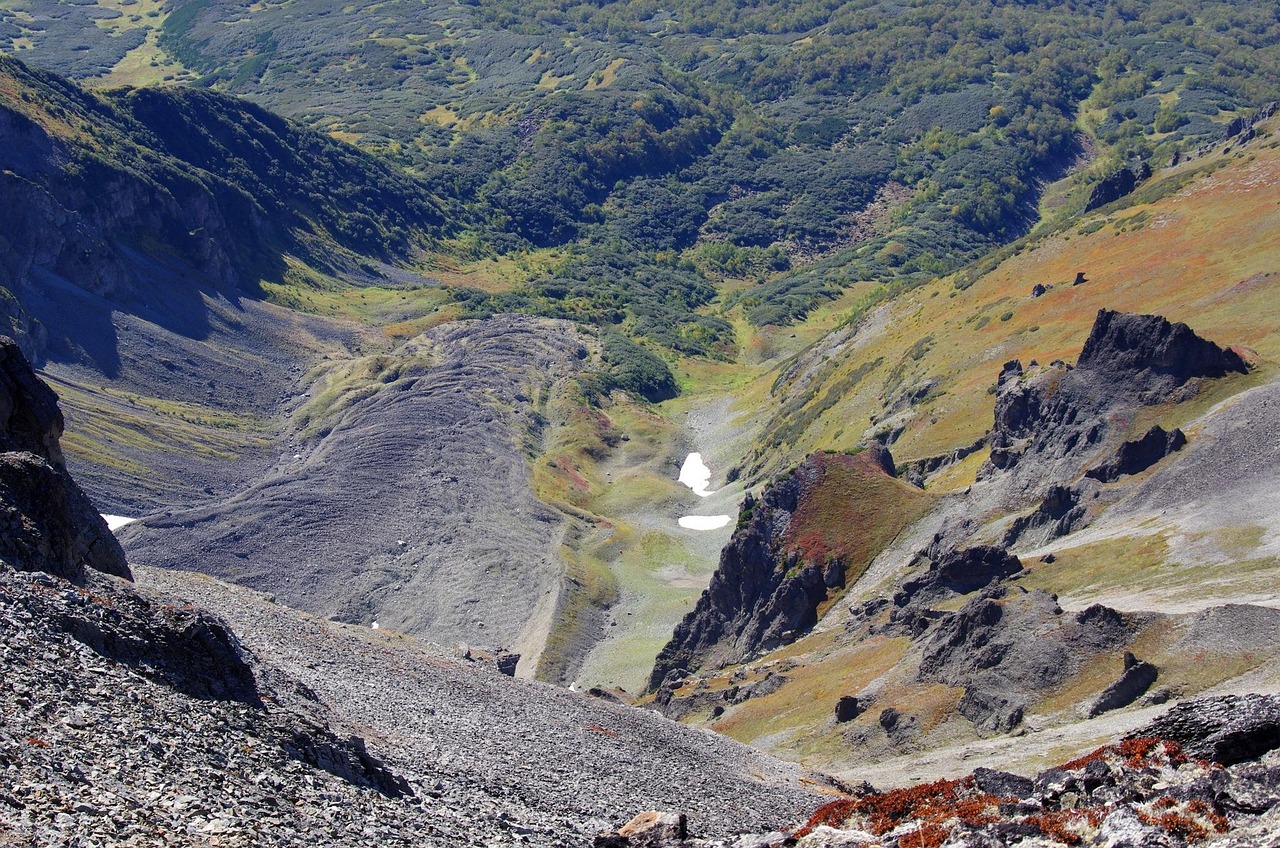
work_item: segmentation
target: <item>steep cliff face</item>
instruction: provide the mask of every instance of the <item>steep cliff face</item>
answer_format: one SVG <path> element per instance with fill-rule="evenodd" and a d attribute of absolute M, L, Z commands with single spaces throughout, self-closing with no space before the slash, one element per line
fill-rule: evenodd
<path fill-rule="evenodd" d="M 872 447 L 857 455 L 814 454 L 791 473 L 766 487 L 758 500 L 749 496 L 742 506 L 738 528 L 723 552 L 711 584 L 659 654 L 650 678 L 650 688 L 656 688 L 671 674 L 737 662 L 753 654 L 790 643 L 812 628 L 824 603 L 860 573 L 878 547 L 924 509 L 928 497 L 894 478 L 892 458 L 885 448 Z"/>
<path fill-rule="evenodd" d="M 0 530 L 0 558 L 22 571 L 45 571 L 75 582 L 84 582 L 87 568 L 127 578 L 131 576 L 123 551 L 91 503 L 66 471 L 59 442 L 64 423 L 54 393 L 36 376 L 14 340 L 0 336 Z"/>

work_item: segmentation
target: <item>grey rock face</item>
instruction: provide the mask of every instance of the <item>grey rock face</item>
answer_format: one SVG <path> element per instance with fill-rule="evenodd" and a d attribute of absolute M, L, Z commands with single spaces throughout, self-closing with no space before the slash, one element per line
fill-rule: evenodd
<path fill-rule="evenodd" d="M 130 575 L 123 551 L 96 510 L 66 470 L 59 443 L 64 425 L 55 394 L 38 378 L 14 341 L 0 336 L 0 557 L 20 570 L 49 572 L 76 582 L 85 581 L 85 567 L 126 578 Z"/>
<path fill-rule="evenodd" d="M 1102 452 L 1111 445 L 1117 468 L 1100 473 L 1111 477 L 1150 458 L 1159 434 L 1147 434 L 1138 446 L 1119 448 L 1113 420 L 1116 413 L 1144 405 L 1193 396 L 1197 380 L 1247 372 L 1247 365 L 1239 355 L 1198 336 L 1185 324 L 1174 324 L 1159 316 L 1120 313 L 1101 309 L 1075 367 L 1059 362 L 1027 371 L 1017 360 L 1005 364 L 998 381 L 993 426 L 990 435 L 991 458 L 978 475 L 985 480 L 1003 471 L 1013 475 L 1014 489 L 1039 496 L 1047 485 L 1068 485 L 1078 478 L 1081 461 L 1097 464 Z M 1164 452 L 1172 451 L 1179 437 L 1170 435 Z"/>
<path fill-rule="evenodd" d="M 1158 676 L 1158 668 L 1149 662 L 1135 660 L 1130 663 L 1133 658 L 1132 654 L 1126 654 L 1126 666 L 1120 678 L 1106 688 L 1088 709 L 1088 716 L 1093 717 L 1108 711 L 1126 706 L 1134 702 L 1154 684 Z"/>
<path fill-rule="evenodd" d="M 1179 742 L 1190 755 L 1227 765 L 1256 758 L 1280 746 L 1280 696 L 1249 694 L 1202 698 L 1177 705 L 1131 736 L 1167 738 Z"/>
<path fill-rule="evenodd" d="M 1176 428 L 1169 433 L 1158 425 L 1153 427 L 1139 439 L 1123 443 L 1111 460 L 1086 472 L 1086 476 L 1093 478 L 1105 483 L 1114 481 L 1125 475 L 1137 474 L 1149 468 L 1167 456 L 1179 450 L 1186 445 L 1187 441 L 1182 431 Z"/>

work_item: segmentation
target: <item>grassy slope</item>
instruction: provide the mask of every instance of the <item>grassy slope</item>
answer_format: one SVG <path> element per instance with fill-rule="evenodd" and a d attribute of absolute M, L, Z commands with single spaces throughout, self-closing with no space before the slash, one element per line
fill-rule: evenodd
<path fill-rule="evenodd" d="M 874 429 L 871 420 L 898 391 L 931 378 L 939 383 L 906 424 L 906 430 L 892 450 L 899 462 L 943 453 L 972 442 L 989 427 L 993 398 L 989 391 L 1003 362 L 1015 358 L 1028 361 L 1074 360 L 1099 308 L 1158 313 L 1189 324 L 1207 338 L 1251 348 L 1268 364 L 1280 359 L 1280 272 L 1280 211 L 1269 188 L 1280 175 L 1280 141 L 1270 136 L 1224 156 L 1212 155 L 1160 173 L 1132 199 L 1083 217 L 1072 227 L 1043 237 L 1029 236 L 1023 247 L 967 289 L 957 290 L 948 277 L 910 293 L 863 321 L 883 327 L 867 333 L 856 357 L 839 358 L 822 381 L 806 387 L 809 408 L 836 384 L 869 361 L 882 360 L 847 395 L 820 416 L 795 440 L 767 458 L 765 470 L 785 465 L 816 449 L 851 449 Z M 1030 291 L 1038 282 L 1055 286 L 1047 294 L 1033 299 Z M 1079 287 L 1069 284 L 1083 270 L 1090 282 Z"/>
<path fill-rule="evenodd" d="M 864 364 L 881 360 L 848 395 L 815 418 L 794 442 L 761 453 L 765 474 L 817 449 L 848 449 L 874 430 L 871 419 L 896 392 L 927 378 L 939 385 L 911 415 L 893 453 L 899 461 L 934 455 L 971 443 L 990 425 L 993 397 L 988 391 L 1004 361 L 1075 359 L 1098 308 L 1159 313 L 1186 323 L 1208 338 L 1246 348 L 1260 365 L 1254 374 L 1214 385 L 1189 404 L 1151 407 L 1132 424 L 1135 431 L 1157 423 L 1183 426 L 1221 400 L 1274 374 L 1280 355 L 1280 211 L 1271 188 L 1280 177 L 1280 139 L 1266 135 L 1242 149 L 1219 152 L 1160 173 L 1134 197 L 1080 219 L 1069 228 L 1032 238 L 965 291 L 946 278 L 909 294 L 868 318 L 856 352 L 820 346 L 801 356 L 817 359 L 819 379 L 803 388 L 814 402 Z M 791 679 L 781 690 L 730 709 L 710 727 L 777 754 L 832 768 L 847 767 L 855 753 L 846 737 L 890 705 L 937 718 L 925 726 L 925 746 L 973 738 L 971 729 L 945 719 L 961 692 L 914 683 L 903 640 L 876 639 L 849 646 L 822 625 L 813 634 L 744 668 L 728 669 L 698 685 L 716 689 L 735 671 L 750 681 L 772 667 Z M 1261 540 L 1256 528 L 1224 528 L 1207 541 L 1228 557 L 1226 563 L 1176 562 L 1165 536 L 1136 535 L 1061 547 L 1053 564 L 1033 562 L 1023 585 L 1072 594 L 1168 585 L 1173 564 L 1188 600 L 1207 591 L 1229 593 L 1273 581 L 1280 563 L 1252 553 Z M 1191 692 L 1264 668 L 1274 658 L 1247 651 L 1188 656 L 1169 648 L 1178 634 L 1164 625 L 1142 635 L 1133 648 L 1161 665 L 1161 684 Z M 1116 668 L 1097 662 L 1087 666 L 1042 705 L 1043 721 L 1072 721 L 1079 703 L 1115 678 Z M 874 683 L 881 693 L 876 709 L 844 727 L 831 723 L 831 703 Z M 968 485 L 984 457 L 980 452 L 930 481 L 931 492 L 955 491 Z M 764 405 L 772 373 L 747 388 L 745 395 Z M 1036 282 L 1055 285 L 1041 298 L 1029 296 Z M 1088 284 L 1071 286 L 1077 270 L 1086 272 Z"/>

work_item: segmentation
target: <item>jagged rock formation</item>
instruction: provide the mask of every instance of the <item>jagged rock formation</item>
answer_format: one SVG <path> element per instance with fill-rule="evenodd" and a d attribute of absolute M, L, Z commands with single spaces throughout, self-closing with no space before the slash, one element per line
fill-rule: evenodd
<path fill-rule="evenodd" d="M 96 510 L 67 472 L 59 441 L 65 425 L 54 393 L 35 374 L 14 340 L 0 336 L 0 531 L 0 557 L 22 571 L 46 571 L 81 584 L 85 580 L 85 567 L 127 578 L 130 574 L 122 549 Z"/>
<path fill-rule="evenodd" d="M 1125 442 L 1119 447 L 1111 460 L 1086 472 L 1086 476 L 1100 481 L 1104 483 L 1113 482 L 1123 476 L 1140 473 L 1171 454 L 1181 449 L 1187 442 L 1184 432 L 1177 428 L 1167 433 L 1162 427 L 1155 425 L 1139 439 Z"/>
<path fill-rule="evenodd" d="M 1177 741 L 1192 756 L 1230 765 L 1253 759 L 1280 747 L 1280 695 L 1247 694 L 1210 697 L 1179 704 L 1132 735 L 1136 737 L 1157 737 Z"/>
<path fill-rule="evenodd" d="M 1106 688 L 1090 706 L 1088 710 L 1089 717 L 1094 717 L 1108 711 L 1128 706 L 1147 691 L 1158 680 L 1158 668 L 1151 663 L 1138 660 L 1131 652 L 1126 652 L 1123 659 L 1124 668 L 1120 678 Z"/>
<path fill-rule="evenodd" d="M 316 433 L 243 492 L 208 507 L 147 518 L 120 533 L 132 560 L 152 565 L 199 570 L 265 591 L 291 606 L 343 621 L 386 627 L 448 644 L 458 642 L 507 648 L 535 663 L 548 627 L 568 587 L 558 555 L 566 517 L 534 498 L 526 455 L 539 446 L 544 422 L 537 404 L 588 364 L 588 349 L 569 323 L 507 316 L 445 325 L 406 345 L 392 357 L 376 357 L 351 366 L 366 369 L 353 379 L 338 373 L 316 388 L 320 400 L 336 394 L 340 399 L 314 413 Z"/>
<path fill-rule="evenodd" d="M 971 593 L 1022 571 L 1023 567 L 1018 558 L 1001 548 L 990 546 L 977 546 L 971 548 L 947 551 L 936 558 L 928 557 L 928 569 L 922 575 L 906 580 L 893 596 L 894 607 L 919 607 L 949 597 Z"/>
<path fill-rule="evenodd" d="M 1017 361 L 1006 363 L 998 379 L 993 428 L 990 434 L 991 459 L 980 475 L 985 478 L 1017 469 L 1025 458 L 1034 457 L 1034 467 L 1018 472 L 1027 487 L 1069 483 L 1076 477 L 1078 459 L 1096 452 L 1115 439 L 1109 416 L 1128 407 L 1194 396 L 1197 380 L 1247 372 L 1247 366 L 1238 354 L 1199 337 L 1184 324 L 1173 324 L 1161 317 L 1136 315 L 1100 310 L 1075 368 L 1060 361 L 1028 371 Z M 1139 448 L 1120 449 L 1136 460 Z"/>
<path fill-rule="evenodd" d="M 671 640 L 658 655 L 648 686 L 654 690 L 672 674 L 692 671 L 704 666 L 736 662 L 751 654 L 792 642 L 816 623 L 818 608 L 846 582 L 847 552 L 806 536 L 804 522 L 796 518 L 798 511 L 839 478 L 836 469 L 892 480 L 892 459 L 887 450 L 874 445 L 857 456 L 814 454 L 792 473 L 766 487 L 758 501 L 749 496 L 742 506 L 738 528 L 721 555 L 720 564 L 694 610 L 680 622 Z M 827 528 L 839 532 L 857 532 L 857 528 Z"/>

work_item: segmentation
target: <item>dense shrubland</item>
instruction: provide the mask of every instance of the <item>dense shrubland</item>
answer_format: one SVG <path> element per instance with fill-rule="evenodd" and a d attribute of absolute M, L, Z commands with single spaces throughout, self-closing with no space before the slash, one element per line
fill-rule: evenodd
<path fill-rule="evenodd" d="M 957 268 L 1024 234 L 1039 220 L 1041 191 L 1089 151 L 1099 157 L 1076 177 L 1082 186 L 1131 160 L 1165 161 L 1175 151 L 1219 138 L 1227 116 L 1280 96 L 1280 27 L 1271 4 L 1174 0 L 1075 0 L 1068 2 L 817 0 L 625 0 L 611 4 L 557 0 L 535 7 L 513 0 L 390 0 L 371 9 L 315 0 L 245 7 L 231 0 L 195 0 L 175 7 L 164 21 L 159 43 L 210 87 L 241 93 L 389 159 L 422 184 L 425 207 L 396 209 L 389 222 L 368 220 L 383 201 L 374 194 L 333 200 L 352 219 L 334 223 L 346 238 L 381 250 L 398 248 L 415 214 L 443 215 L 481 256 L 558 249 L 566 256 L 512 292 L 457 291 L 468 314 L 515 310 L 562 316 L 622 331 L 682 354 L 716 355 L 731 349 L 732 329 L 707 313 L 722 278 L 739 280 L 734 298 L 754 324 L 787 323 L 856 281 L 877 282 L 880 298 Z M 0 37 L 33 39 L 32 56 L 56 68 L 88 75 L 84 54 L 54 40 L 59 23 L 42 35 L 9 11 L 0 20 Z M 22 0 L 23 9 L 44 8 L 48 0 Z"/>

